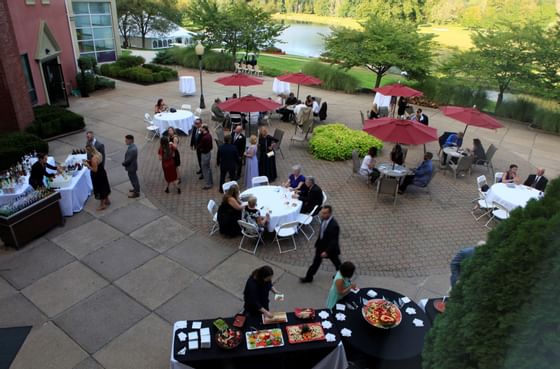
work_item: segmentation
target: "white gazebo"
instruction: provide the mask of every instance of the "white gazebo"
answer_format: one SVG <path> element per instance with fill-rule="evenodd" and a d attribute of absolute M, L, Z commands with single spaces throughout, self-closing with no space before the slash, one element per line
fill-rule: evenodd
<path fill-rule="evenodd" d="M 164 33 L 157 31 L 150 31 L 146 34 L 145 41 L 145 48 L 150 49 L 160 49 L 169 48 L 175 46 L 190 46 L 195 44 L 193 38 L 196 34 L 187 30 L 175 24 L 175 27 L 168 32 Z M 129 37 L 129 43 L 130 47 L 139 48 L 143 48 L 141 34 L 134 30 Z"/>

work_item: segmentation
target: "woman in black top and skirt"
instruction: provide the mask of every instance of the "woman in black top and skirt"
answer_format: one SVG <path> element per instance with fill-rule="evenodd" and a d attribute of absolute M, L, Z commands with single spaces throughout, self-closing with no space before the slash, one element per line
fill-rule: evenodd
<path fill-rule="evenodd" d="M 268 318 L 272 318 L 273 314 L 269 310 L 269 296 L 270 290 L 276 294 L 280 294 L 281 293 L 272 286 L 273 269 L 269 266 L 262 266 L 252 272 L 246 283 L 243 294 L 244 296 L 244 314 L 250 316 L 258 316 L 263 315 Z"/>
<path fill-rule="evenodd" d="M 274 145 L 276 141 L 273 137 L 268 134 L 268 130 L 264 127 L 260 129 L 258 141 L 258 154 L 259 176 L 267 176 L 269 181 L 269 182 L 273 182 L 277 177 L 277 173 L 275 157 L 274 152 Z"/>

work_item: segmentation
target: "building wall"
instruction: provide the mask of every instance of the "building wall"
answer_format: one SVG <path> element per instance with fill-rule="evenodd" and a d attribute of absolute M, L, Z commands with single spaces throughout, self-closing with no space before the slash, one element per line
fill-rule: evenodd
<path fill-rule="evenodd" d="M 33 5 L 27 5 L 33 2 L 28 0 L 8 0 L 7 2 L 20 55 L 27 53 L 35 87 L 37 94 L 37 102 L 39 105 L 47 103 L 47 95 L 42 78 L 40 63 L 35 58 L 38 40 L 38 34 L 41 21 L 45 21 L 61 49 L 59 60 L 62 67 L 67 93 L 69 94 L 72 88 L 76 88 L 76 77 L 77 71 L 65 2 L 61 0 L 52 0 L 48 1 L 40 0 L 35 0 Z"/>

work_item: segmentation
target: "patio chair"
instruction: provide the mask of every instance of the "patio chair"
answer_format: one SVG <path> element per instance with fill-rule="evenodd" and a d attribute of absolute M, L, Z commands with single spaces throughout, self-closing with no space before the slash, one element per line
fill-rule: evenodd
<path fill-rule="evenodd" d="M 300 126 L 298 125 L 295 126 L 295 131 L 293 136 L 291 137 L 290 142 L 290 147 L 293 141 L 294 142 L 304 142 L 308 140 L 308 135 L 311 130 L 313 125 L 313 121 L 310 119 L 306 121 Z"/>
<path fill-rule="evenodd" d="M 297 248 L 296 242 L 294 237 L 297 232 L 299 223 L 296 221 L 292 222 L 286 223 L 280 225 L 275 228 L 276 233 L 274 241 L 278 244 L 279 251 L 281 254 L 286 252 L 295 251 Z M 281 239 L 286 239 L 291 237 L 293 244 L 293 248 L 288 249 L 283 251 L 280 242 Z"/>
<path fill-rule="evenodd" d="M 224 193 L 228 191 L 231 186 L 234 185 L 238 187 L 239 188 L 237 181 L 228 181 L 230 182 L 226 182 L 222 185 L 222 189 Z"/>
<path fill-rule="evenodd" d="M 365 119 L 363 111 L 360 110 L 360 115 L 361 119 L 362 127 L 363 128 L 365 124 Z"/>
<path fill-rule="evenodd" d="M 240 113 L 231 113 L 229 114 L 229 118 L 231 125 L 231 126 L 232 131 L 234 127 L 236 125 L 242 124 L 242 117 Z"/>
<path fill-rule="evenodd" d="M 263 76 L 264 73 L 257 64 L 256 66 L 255 64 L 254 69 L 254 74 L 257 76 Z"/>
<path fill-rule="evenodd" d="M 298 214 L 297 219 L 297 220 L 299 224 L 298 231 L 301 231 L 308 241 L 312 238 L 315 233 L 314 229 L 312 225 L 313 217 L 318 208 L 317 204 L 312 210 L 310 213 L 306 214 L 302 213 Z M 307 234 L 303 228 L 305 225 L 311 231 L 309 235 Z"/>
<path fill-rule="evenodd" d="M 276 128 L 273 135 L 273 140 L 274 138 L 275 144 L 274 151 L 278 151 L 281 153 L 282 157 L 283 160 L 285 158 L 281 149 L 281 144 L 283 139 L 284 133 L 284 131 L 280 129 Z"/>
<path fill-rule="evenodd" d="M 256 225 L 238 219 L 238 223 L 241 229 L 241 232 L 243 236 L 240 242 L 239 246 L 239 250 L 245 251 L 254 255 L 258 247 L 261 242 L 264 244 L 262 237 L 262 233 L 261 233 Z M 245 238 L 256 240 L 253 248 L 251 249 L 244 248 L 243 245 Z"/>
<path fill-rule="evenodd" d="M 181 110 L 192 111 L 192 108 L 190 104 L 182 104 L 181 106 Z"/>
<path fill-rule="evenodd" d="M 492 159 L 497 150 L 497 148 L 492 144 L 491 144 L 486 152 L 486 158 L 483 160 L 479 160 L 476 165 L 481 165 L 486 167 L 487 169 L 492 171 L 492 173 L 494 173 L 493 162 L 492 164 Z"/>
<path fill-rule="evenodd" d="M 488 185 L 487 184 L 486 176 L 482 175 L 477 178 L 477 189 L 479 196 L 473 202 L 477 203 L 471 211 L 471 213 L 477 222 L 483 217 L 489 214 L 493 209 L 491 205 L 487 203 L 486 197 L 486 193 L 482 189 L 484 185 Z M 482 211 L 482 214 L 478 216 L 474 213 L 479 210 Z"/>
<path fill-rule="evenodd" d="M 217 206 L 215 201 L 211 199 L 210 199 L 207 206 L 208 211 L 211 216 L 212 222 L 212 226 L 210 232 L 210 236 L 214 235 L 213 234 L 219 230 L 219 226 L 217 218 Z"/>
<path fill-rule="evenodd" d="M 398 178 L 392 177 L 380 177 L 377 183 L 376 200 L 376 205 L 378 202 L 379 194 L 384 195 L 389 195 L 394 197 L 393 207 L 396 205 L 398 192 L 399 182 Z"/>
<path fill-rule="evenodd" d="M 313 119 L 312 111 L 312 107 L 306 107 L 299 110 L 295 117 L 295 121 L 296 125 L 301 126 L 303 126 L 304 123 Z"/>
<path fill-rule="evenodd" d="M 252 187 L 261 186 L 268 186 L 269 184 L 269 180 L 267 176 L 256 176 L 258 177 L 253 177 L 251 182 L 252 186 Z"/>
<path fill-rule="evenodd" d="M 494 185 L 495 183 L 499 183 L 501 182 L 504 175 L 504 172 L 496 172 L 494 175 Z"/>
<path fill-rule="evenodd" d="M 455 180 L 460 172 L 464 173 L 468 172 L 470 176 L 474 157 L 470 155 L 468 156 L 462 156 L 455 165 L 452 161 L 448 165 L 448 166 L 453 172 Z"/>
<path fill-rule="evenodd" d="M 358 176 L 364 178 L 368 187 L 370 184 L 370 177 L 369 175 L 365 175 L 360 173 L 361 161 L 359 154 L 357 150 L 353 150 L 352 153 L 352 173 L 350 177 L 349 178 L 353 176 Z"/>
<path fill-rule="evenodd" d="M 214 128 L 216 129 L 220 128 L 224 128 L 224 123 L 225 119 L 224 118 L 220 118 L 215 115 L 213 111 L 210 111 L 211 116 L 211 120 L 215 123 Z"/>
<path fill-rule="evenodd" d="M 328 198 L 326 193 L 323 190 L 322 192 L 322 201 L 321 208 L 326 205 L 327 201 Z M 314 214 L 314 218 L 320 225 L 321 221 L 321 220 L 319 216 L 319 213 L 318 210 L 316 214 Z"/>
<path fill-rule="evenodd" d="M 509 218 L 509 210 L 500 204 L 496 202 L 493 202 L 491 206 L 493 210 L 491 212 L 492 216 L 484 226 L 490 229 L 489 224 L 492 220 L 496 219 L 501 220 L 505 220 Z"/>
<path fill-rule="evenodd" d="M 421 190 L 420 192 L 428 193 L 430 201 L 432 201 L 432 197 L 431 188 L 430 184 L 431 184 L 433 179 L 436 175 L 438 172 L 437 168 L 434 167 L 436 166 L 432 166 L 433 170 L 431 176 L 429 180 L 425 186 L 418 186 L 412 183 L 409 186 L 409 188 L 417 188 Z"/>
<path fill-rule="evenodd" d="M 144 121 L 146 125 L 146 135 L 145 137 L 146 141 L 153 141 L 154 137 L 159 137 L 159 127 L 153 124 L 153 122 L 151 116 L 147 113 L 146 114 L 145 112 Z"/>
<path fill-rule="evenodd" d="M 235 69 L 235 73 L 241 73 L 240 68 L 240 64 L 236 62 L 234 64 Z"/>

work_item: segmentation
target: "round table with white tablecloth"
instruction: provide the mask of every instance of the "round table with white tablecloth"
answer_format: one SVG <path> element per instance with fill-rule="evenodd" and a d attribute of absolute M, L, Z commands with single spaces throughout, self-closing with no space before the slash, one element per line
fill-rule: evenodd
<path fill-rule="evenodd" d="M 290 83 L 281 81 L 274 77 L 272 91 L 277 95 L 288 95 L 290 92 Z"/>
<path fill-rule="evenodd" d="M 186 134 L 189 134 L 194 122 L 194 115 L 192 112 L 184 110 L 178 110 L 175 112 L 167 112 L 155 114 L 153 118 L 153 124 L 159 128 L 160 135 L 164 133 L 170 126 L 176 129 L 179 129 Z"/>
<path fill-rule="evenodd" d="M 179 79 L 179 90 L 182 95 L 194 95 L 196 92 L 196 87 L 195 80 L 193 76 L 181 76 Z"/>
<path fill-rule="evenodd" d="M 486 202 L 489 204 L 496 203 L 502 206 L 509 211 L 511 211 L 518 207 L 525 207 L 528 201 L 532 199 L 538 199 L 542 193 L 534 188 L 523 185 L 516 185 L 512 183 L 495 183 L 486 193 Z"/>
<path fill-rule="evenodd" d="M 302 201 L 292 198 L 292 192 L 285 188 L 280 186 L 257 186 L 246 190 L 240 195 L 244 198 L 246 198 L 250 195 L 257 197 L 257 207 L 261 212 L 262 216 L 269 212 L 270 220 L 267 228 L 269 232 L 273 232 L 276 226 L 297 220 L 297 217 L 300 212 L 302 205 Z"/>
<path fill-rule="evenodd" d="M 389 163 L 381 163 L 376 166 L 376 167 L 380 172 L 382 175 L 390 177 L 403 177 L 410 173 L 409 169 L 403 166 L 397 164 Z"/>

